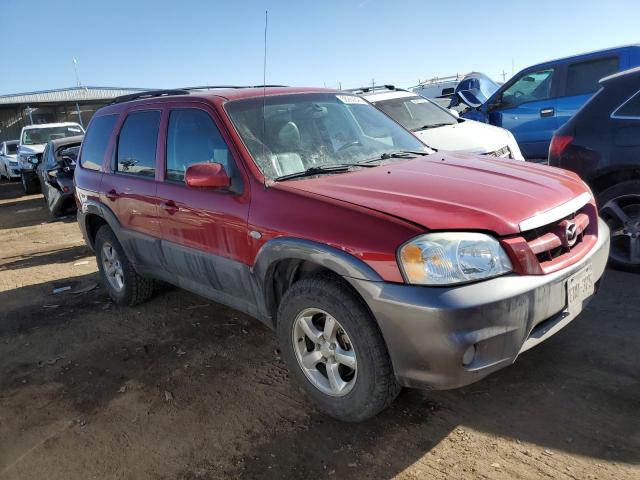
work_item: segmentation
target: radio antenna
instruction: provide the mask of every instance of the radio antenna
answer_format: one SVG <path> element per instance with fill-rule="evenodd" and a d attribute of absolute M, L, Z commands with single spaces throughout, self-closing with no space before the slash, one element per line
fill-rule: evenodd
<path fill-rule="evenodd" d="M 266 79 L 267 57 L 267 42 L 268 20 L 268 10 L 265 10 L 264 44 L 263 71 L 263 94 L 262 117 L 262 153 L 263 161 L 267 160 L 266 159 L 265 145 L 266 137 Z M 267 187 L 266 180 L 266 175 L 263 174 L 264 178 L 264 184 L 265 188 Z"/>

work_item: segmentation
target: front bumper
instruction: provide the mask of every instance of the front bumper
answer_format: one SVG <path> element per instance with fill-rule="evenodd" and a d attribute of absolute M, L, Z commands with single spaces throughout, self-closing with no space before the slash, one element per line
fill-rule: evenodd
<path fill-rule="evenodd" d="M 596 287 L 605 270 L 609 252 L 609 228 L 600 218 L 598 241 L 591 251 L 577 263 L 565 269 L 546 275 L 508 275 L 472 284 L 455 287 L 429 287 L 368 281 L 351 278 L 347 279 L 365 300 L 377 320 L 387 345 L 396 376 L 402 385 L 412 387 L 442 389 L 457 388 L 474 382 L 514 362 L 519 354 L 550 337 L 574 319 L 577 314 L 568 310 L 567 299 L 567 279 L 590 263 Z M 475 345 L 476 353 L 472 362 L 465 366 L 462 359 L 468 348 Z"/>
<path fill-rule="evenodd" d="M 20 178 L 21 174 L 21 169 L 19 165 L 8 165 L 7 170 L 7 172 L 10 178 Z"/>

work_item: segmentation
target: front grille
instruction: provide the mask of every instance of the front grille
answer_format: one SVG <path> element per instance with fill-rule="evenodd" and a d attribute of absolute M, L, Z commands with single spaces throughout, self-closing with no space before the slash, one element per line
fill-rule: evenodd
<path fill-rule="evenodd" d="M 499 157 L 500 158 L 512 158 L 512 155 L 509 146 L 505 146 L 493 152 L 488 152 L 484 155 Z"/>
<path fill-rule="evenodd" d="M 586 236 L 594 233 L 595 221 L 591 211 L 593 207 L 590 203 L 579 210 L 555 222 L 523 233 L 523 236 L 531 250 L 535 255 L 543 269 L 566 256 L 582 246 Z"/>

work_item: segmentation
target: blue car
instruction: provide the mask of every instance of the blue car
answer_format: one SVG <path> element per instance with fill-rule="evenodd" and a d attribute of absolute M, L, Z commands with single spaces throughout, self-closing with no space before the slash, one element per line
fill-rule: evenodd
<path fill-rule="evenodd" d="M 457 99 L 472 108 L 461 116 L 508 129 L 513 133 L 526 159 L 546 158 L 553 133 L 573 116 L 600 87 L 598 81 L 608 75 L 640 65 L 640 45 L 629 45 L 550 61 L 532 66 L 521 71 L 506 83 L 500 86 L 484 75 L 475 74 L 461 81 L 456 90 Z"/>

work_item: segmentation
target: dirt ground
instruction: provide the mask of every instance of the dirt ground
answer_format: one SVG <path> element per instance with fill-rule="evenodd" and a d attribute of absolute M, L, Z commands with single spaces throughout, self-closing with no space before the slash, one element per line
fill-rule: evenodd
<path fill-rule="evenodd" d="M 464 389 L 446 392 L 404 391 L 391 408 L 373 420 L 357 425 L 341 424 L 313 410 L 290 381 L 278 354 L 274 335 L 260 323 L 240 313 L 178 289 L 159 291 L 151 302 L 132 309 L 113 306 L 102 287 L 86 291 L 98 283 L 96 262 L 84 245 L 74 217 L 51 221 L 41 195 L 21 196 L 19 184 L 0 183 L 0 479 L 158 479 L 367 478 L 371 479 L 480 478 L 640 479 L 640 277 L 609 270 L 601 292 L 579 319 L 548 341 L 520 357 L 514 365 Z M 54 295 L 53 289 L 67 286 L 72 289 Z"/>

